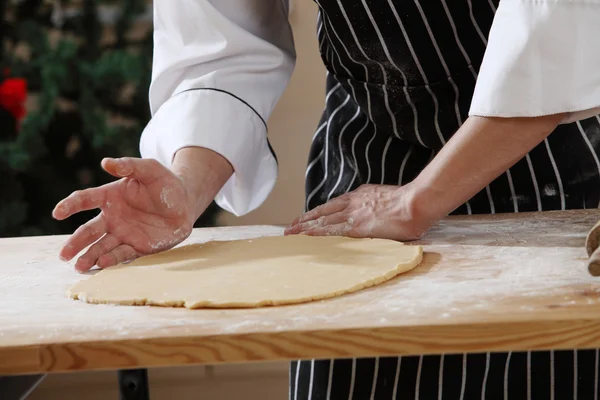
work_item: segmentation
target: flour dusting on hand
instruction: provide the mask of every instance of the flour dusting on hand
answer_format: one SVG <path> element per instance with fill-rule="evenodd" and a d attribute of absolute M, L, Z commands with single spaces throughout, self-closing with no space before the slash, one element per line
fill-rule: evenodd
<path fill-rule="evenodd" d="M 167 208 L 171 209 L 175 206 L 174 205 L 171 198 L 172 194 L 172 189 L 168 188 L 169 187 L 164 187 L 161 192 L 160 195 L 161 201 Z"/>

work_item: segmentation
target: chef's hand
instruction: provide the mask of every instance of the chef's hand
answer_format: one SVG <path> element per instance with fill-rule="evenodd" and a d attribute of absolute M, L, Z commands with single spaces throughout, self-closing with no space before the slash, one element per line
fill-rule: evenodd
<path fill-rule="evenodd" d="M 181 242 L 190 235 L 194 222 L 206 208 L 231 174 L 232 170 L 228 162 L 219 155 L 209 150 L 200 148 L 187 148 L 179 151 L 174 159 L 172 171 L 151 159 L 124 158 L 102 160 L 102 168 L 120 180 L 98 187 L 75 192 L 57 204 L 53 212 L 54 219 L 63 220 L 78 212 L 94 209 L 101 209 L 99 215 L 77 229 L 60 250 L 60 257 L 68 262 L 88 246 L 88 250 L 78 258 L 75 267 L 79 272 L 87 271 L 95 265 L 104 268 L 133 260 L 141 256 L 166 250 Z"/>
<path fill-rule="evenodd" d="M 504 118 L 470 117 L 414 181 L 404 186 L 365 185 L 308 212 L 299 218 L 286 230 L 286 234 L 333 235 L 380 238 L 399 240 L 419 239 L 435 223 L 465 202 L 513 165 L 551 133 L 564 118 L 565 114 L 559 114 L 530 118 Z"/>
<path fill-rule="evenodd" d="M 404 241 L 419 239 L 425 234 L 431 225 L 427 220 L 418 216 L 419 211 L 415 206 L 414 195 L 411 185 L 402 186 L 380 185 L 362 185 L 358 189 L 331 200 L 297 218 L 285 232 L 286 235 L 295 234 L 304 234 L 314 236 L 343 236 L 361 238 L 380 238 Z"/>

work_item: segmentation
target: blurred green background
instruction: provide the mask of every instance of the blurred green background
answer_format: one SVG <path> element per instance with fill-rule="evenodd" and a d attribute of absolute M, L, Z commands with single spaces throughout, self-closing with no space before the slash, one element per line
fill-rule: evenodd
<path fill-rule="evenodd" d="M 93 217 L 98 211 L 82 213 L 62 222 L 54 221 L 50 214 L 55 204 L 73 191 L 110 182 L 112 178 L 99 168 L 102 157 L 139 156 L 138 145 L 141 132 L 150 118 L 148 98 L 152 58 L 152 19 L 150 4 L 144 0 L 120 0 L 112 1 L 84 0 L 74 1 L 14 0 L 0 2 L 2 16 L 2 39 L 0 73 L 0 237 L 22 236 L 71 233 L 81 224 Z M 24 103 L 25 114 L 22 120 L 15 110 L 21 94 L 14 91 L 24 80 L 27 87 L 27 97 Z M 195 226 L 213 226 L 219 209 L 213 204 Z"/>

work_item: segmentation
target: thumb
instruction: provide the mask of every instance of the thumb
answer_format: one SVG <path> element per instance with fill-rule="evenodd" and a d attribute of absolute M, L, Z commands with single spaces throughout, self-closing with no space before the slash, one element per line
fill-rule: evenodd
<path fill-rule="evenodd" d="M 163 166 L 157 161 L 153 159 L 144 159 L 128 157 L 118 158 L 107 158 L 103 159 L 101 164 L 104 170 L 113 176 L 119 178 L 130 177 L 144 183 L 149 183 L 170 174 L 169 170 Z"/>

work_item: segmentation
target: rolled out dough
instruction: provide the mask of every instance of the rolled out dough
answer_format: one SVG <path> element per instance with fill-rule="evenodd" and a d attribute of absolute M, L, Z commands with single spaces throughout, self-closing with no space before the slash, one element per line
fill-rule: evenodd
<path fill-rule="evenodd" d="M 311 237 L 303 235 L 281 237 L 264 237 L 250 240 L 216 241 L 179 247 L 165 252 L 140 258 L 132 263 L 102 270 L 87 280 L 83 280 L 73 286 L 68 293 L 71 298 L 83 300 L 92 303 L 107 303 L 125 305 L 150 305 L 195 308 L 242 308 L 299 303 L 328 298 L 352 292 L 381 283 L 416 267 L 422 261 L 422 248 L 393 241 L 378 239 L 355 239 L 340 237 Z"/>

